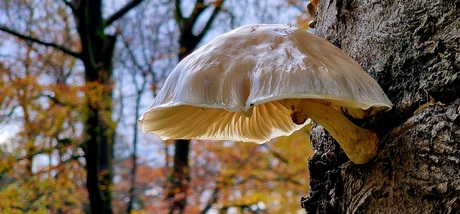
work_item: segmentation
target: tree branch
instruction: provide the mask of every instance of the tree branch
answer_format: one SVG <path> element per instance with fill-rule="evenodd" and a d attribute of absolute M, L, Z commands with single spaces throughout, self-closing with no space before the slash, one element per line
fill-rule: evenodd
<path fill-rule="evenodd" d="M 209 5 L 205 5 L 204 2 L 204 0 L 197 0 L 192 13 L 185 21 L 187 22 L 186 25 L 188 25 L 190 30 L 191 31 L 196 23 L 201 14 L 204 12 Z"/>
<path fill-rule="evenodd" d="M 215 4 L 214 2 L 215 7 L 212 13 L 205 26 L 202 30 L 197 36 L 199 40 L 207 33 L 222 7 L 223 4 L 225 0 L 216 0 Z"/>
<path fill-rule="evenodd" d="M 66 106 L 74 108 L 78 107 L 77 105 L 67 102 L 60 100 L 58 97 L 50 95 L 51 94 L 45 94 L 44 93 L 37 95 L 40 97 L 46 97 L 53 101 L 56 104 L 60 106 Z"/>
<path fill-rule="evenodd" d="M 181 8 L 181 0 L 175 0 L 175 16 L 176 20 L 178 23 L 183 25 L 184 21 L 184 19 Z"/>
<path fill-rule="evenodd" d="M 140 4 L 143 0 L 134 0 L 128 3 L 123 7 L 119 10 L 110 16 L 105 22 L 105 26 L 109 26 L 110 25 L 115 21 L 122 17 L 123 16 L 129 11 L 133 8 Z"/>
<path fill-rule="evenodd" d="M 76 9 L 74 5 L 70 2 L 66 0 L 63 0 L 64 4 L 72 10 L 72 12 L 75 12 Z"/>
<path fill-rule="evenodd" d="M 0 31 L 2 31 L 8 33 L 17 37 L 23 40 L 32 42 L 43 45 L 43 46 L 50 47 L 54 48 L 64 53 L 79 59 L 81 58 L 81 55 L 69 49 L 64 46 L 57 44 L 49 42 L 45 42 L 35 38 L 25 35 L 22 34 L 10 29 L 7 27 L 3 25 L 0 25 Z"/>
<path fill-rule="evenodd" d="M 289 163 L 288 159 L 284 157 L 279 153 L 271 148 L 268 144 L 263 144 L 262 146 L 266 148 L 267 148 L 267 149 L 273 156 L 277 158 L 281 161 L 286 164 L 290 164 Z"/>
<path fill-rule="evenodd" d="M 214 188 L 210 198 L 205 206 L 201 211 L 200 214 L 204 214 L 207 213 L 212 206 L 214 204 L 218 201 L 219 197 L 220 188 L 220 184 L 221 183 L 217 182 L 215 187 Z"/>

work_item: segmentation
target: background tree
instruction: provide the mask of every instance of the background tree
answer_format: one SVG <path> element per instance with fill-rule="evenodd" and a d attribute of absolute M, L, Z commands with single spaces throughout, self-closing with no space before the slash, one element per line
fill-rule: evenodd
<path fill-rule="evenodd" d="M 180 61 L 193 51 L 209 30 L 217 15 L 220 11 L 224 0 L 219 0 L 207 3 L 203 0 L 197 0 L 190 15 L 186 16 L 183 12 L 182 0 L 175 0 L 175 20 L 179 27 L 179 50 L 178 57 Z M 190 179 L 189 174 L 189 162 L 190 140 L 175 140 L 173 145 L 175 146 L 173 167 L 170 175 L 168 179 L 169 184 L 167 196 L 170 201 L 170 213 L 177 211 L 183 214 L 187 201 L 187 192 Z M 201 30 L 196 30 L 198 24 L 200 24 L 198 21 L 209 7 L 212 11 L 210 16 L 206 20 L 204 26 Z"/>
<path fill-rule="evenodd" d="M 197 46 L 210 29 L 219 12 L 222 11 L 224 0 L 220 0 L 207 2 L 203 0 L 197 0 L 189 17 L 184 16 L 182 0 L 175 0 L 175 20 L 179 27 L 179 52 L 178 57 L 180 61 L 192 52 Z M 168 179 L 170 184 L 168 192 L 168 198 L 170 198 L 171 212 L 177 210 L 181 213 L 185 209 L 187 198 L 188 185 L 190 181 L 189 173 L 189 166 L 190 140 L 176 140 L 174 143 L 174 162 L 171 174 Z M 228 7 L 223 9 L 227 19 L 230 19 L 231 25 L 235 24 L 235 17 L 243 18 L 248 14 L 243 14 L 239 16 L 235 15 L 240 8 L 246 8 L 242 11 L 255 8 L 255 13 L 258 20 L 265 24 L 269 20 L 273 21 L 279 14 L 277 9 L 273 10 L 273 6 L 281 6 L 280 2 L 258 1 L 245 2 L 238 1 L 234 2 L 229 2 L 229 5 L 237 5 L 238 9 L 233 10 Z M 298 5 L 296 1 L 292 1 L 285 4 L 290 6 L 294 5 Z M 245 22 L 239 21 L 236 23 L 242 24 Z M 246 7 L 250 4 L 255 7 Z M 206 15 L 207 10 L 212 11 Z M 207 16 L 209 18 L 202 18 Z M 205 21 L 199 20 L 204 19 Z"/>
<path fill-rule="evenodd" d="M 454 213 L 460 211 L 460 167 L 459 162 L 460 140 L 460 86 L 460 1 L 438 1 L 383 1 L 379 2 L 359 1 L 321 1 L 316 34 L 328 40 L 346 52 L 363 66 L 380 84 L 394 104 L 395 109 L 364 125 L 377 131 L 380 138 L 378 156 L 366 165 L 354 165 L 349 161 L 335 142 L 319 125 L 312 129 L 312 139 L 316 153 L 310 161 L 311 194 L 301 202 L 306 210 L 313 213 Z"/>
<path fill-rule="evenodd" d="M 50 42 L 36 34 L 29 34 L 21 32 L 22 29 L 15 29 L 4 24 L 0 24 L 0 30 L 25 41 L 56 49 L 61 52 L 81 60 L 84 68 L 85 94 L 83 101 L 86 108 L 83 121 L 84 126 L 83 130 L 85 135 L 81 146 L 84 150 L 85 164 L 87 177 L 86 183 L 89 194 L 91 213 L 112 213 L 111 197 L 112 181 L 113 139 L 115 125 L 112 120 L 112 103 L 113 85 L 112 76 L 113 70 L 112 63 L 117 33 L 111 34 L 106 33 L 108 27 L 143 0 L 134 0 L 129 2 L 114 13 L 107 17 L 103 17 L 103 6 L 102 1 L 65 1 L 61 3 L 67 7 L 61 10 L 63 19 L 68 19 L 73 15 L 75 23 L 72 28 L 60 29 L 64 32 L 73 31 L 78 37 L 78 45 L 68 46 L 68 40 Z M 29 15 L 30 21 L 26 27 L 34 26 L 30 23 L 44 14 L 55 14 L 51 11 L 46 13 L 45 10 L 38 13 Z M 31 1 L 17 4 L 22 5 L 32 12 L 34 8 L 43 5 L 33 5 L 40 3 Z M 10 6 L 9 2 L 5 2 L 6 7 Z M 31 167 L 26 165 L 26 169 Z"/>
<path fill-rule="evenodd" d="M 147 143 L 155 146 L 152 150 L 161 150 L 169 146 L 146 135 L 142 135 L 138 129 L 137 119 L 141 116 L 141 112 L 145 107 L 143 100 L 151 100 L 172 68 L 177 62 L 177 32 L 173 17 L 174 4 L 156 1 L 150 1 L 142 4 L 135 8 L 133 13 L 127 15 L 117 22 L 116 28 L 120 30 L 120 43 L 117 56 L 115 56 L 114 62 L 117 66 L 115 78 L 118 84 L 117 91 L 115 95 L 118 122 L 120 129 L 117 138 L 117 145 L 121 152 L 115 159 L 115 166 L 119 165 L 115 172 L 122 176 L 123 180 L 128 179 L 131 183 L 116 186 L 116 198 L 119 207 L 124 207 L 126 193 L 128 191 L 126 211 L 130 214 L 136 202 L 142 196 L 144 191 L 148 191 L 151 185 L 147 182 L 146 177 L 137 178 L 138 167 L 142 170 L 144 175 L 149 171 L 158 176 L 146 176 L 153 179 L 149 182 L 161 186 L 164 182 L 167 174 L 159 172 L 167 172 L 169 160 L 166 160 L 163 166 L 159 168 L 152 168 L 145 153 L 139 155 L 139 148 L 145 149 Z M 126 151 L 131 152 L 131 165 L 126 163 Z M 126 127 L 130 127 L 133 131 L 126 131 Z M 157 197 L 156 201 L 165 200 Z M 128 25 L 132 26 L 128 28 L 122 27 Z M 124 170 L 130 169 L 129 174 Z M 126 147 L 122 147 L 126 140 Z M 153 212 L 158 210 L 148 210 Z"/>

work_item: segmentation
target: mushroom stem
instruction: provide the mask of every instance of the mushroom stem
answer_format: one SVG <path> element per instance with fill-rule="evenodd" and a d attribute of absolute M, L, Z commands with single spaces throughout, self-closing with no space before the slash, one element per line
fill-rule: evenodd
<path fill-rule="evenodd" d="M 293 105 L 289 105 L 293 112 L 291 116 L 294 122 L 304 120 L 298 118 L 308 117 L 325 128 L 338 143 L 339 143 L 350 160 L 356 164 L 363 164 L 368 162 L 376 156 L 378 147 L 378 138 L 375 133 L 357 126 L 350 121 L 339 111 L 326 102 L 309 100 L 303 99 L 305 100 L 300 100 Z"/>

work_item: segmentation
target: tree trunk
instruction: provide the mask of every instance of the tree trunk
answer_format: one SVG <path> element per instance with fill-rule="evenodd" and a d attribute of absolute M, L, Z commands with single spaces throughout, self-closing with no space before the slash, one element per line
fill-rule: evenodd
<path fill-rule="evenodd" d="M 188 159 L 189 161 L 190 140 L 175 140 L 174 143 L 175 148 L 174 159 L 174 164 L 168 179 L 167 196 L 169 203 L 169 213 L 184 213 L 186 205 L 187 198 L 188 184 L 190 180 L 189 171 L 189 166 Z M 195 34 L 193 33 L 193 29 L 198 19 L 207 8 L 212 5 L 205 5 L 203 0 L 197 0 L 192 13 L 189 17 L 184 17 L 181 10 L 181 0 L 175 0 L 175 18 L 180 30 L 179 41 L 179 48 L 178 59 L 180 61 L 193 52 L 210 28 L 218 13 L 219 13 L 224 0 L 220 0 L 216 1 L 211 15 L 207 20 L 204 28 L 199 33 Z"/>
<path fill-rule="evenodd" d="M 88 91 L 85 96 L 85 104 L 88 110 L 87 117 L 84 121 L 86 138 L 83 145 L 85 151 L 85 155 L 87 176 L 87 187 L 89 195 L 91 209 L 91 213 L 112 213 L 112 195 L 113 153 L 113 148 L 115 127 L 111 118 L 112 112 L 112 95 L 113 89 L 110 78 L 105 78 L 99 75 L 110 76 L 112 71 L 104 68 L 96 69 L 86 68 L 85 71 L 92 73 L 100 73 L 94 81 L 86 75 L 86 85 Z M 98 61 L 103 65 L 112 66 L 111 57 Z M 103 94 L 94 94 L 101 89 Z M 95 101 L 93 96 L 98 96 Z"/>
<path fill-rule="evenodd" d="M 350 162 L 336 142 L 318 125 L 313 128 L 311 138 L 316 152 L 309 162 L 311 191 L 309 197 L 303 198 L 301 204 L 310 213 L 456 213 L 460 211 L 460 61 L 460 0 L 372 1 L 351 0 L 339 1 L 324 1 L 320 2 L 316 34 L 328 40 L 340 48 L 361 64 L 366 71 L 377 80 L 394 104 L 394 109 L 365 123 L 365 127 L 376 131 L 380 138 L 378 155 L 375 159 L 365 165 L 356 165 Z"/>
<path fill-rule="evenodd" d="M 169 186 L 168 189 L 167 197 L 170 201 L 169 213 L 174 213 L 174 211 L 178 211 L 179 213 L 183 213 L 185 209 L 186 205 L 187 195 L 188 189 L 188 185 L 190 181 L 189 168 L 189 160 L 190 140 L 174 140 L 174 148 L 175 146 L 174 156 L 173 167 L 168 179 Z M 179 52 L 178 57 L 180 61 L 190 54 L 195 49 L 199 42 L 196 37 L 192 33 L 192 27 L 187 26 L 179 30 L 181 30 L 179 42 Z"/>
<path fill-rule="evenodd" d="M 84 121 L 85 129 L 85 140 L 83 146 L 85 154 L 87 177 L 87 186 L 89 197 L 91 213 L 95 213 L 108 214 L 113 213 L 112 208 L 112 195 L 113 153 L 113 142 L 115 127 L 111 118 L 112 112 L 112 95 L 113 91 L 112 76 L 113 70 L 112 61 L 116 40 L 116 36 L 112 35 L 106 35 L 104 31 L 105 26 L 102 15 L 102 1 L 81 1 L 75 11 L 75 15 L 77 20 L 77 28 L 82 45 L 81 58 L 85 67 L 85 104 L 87 108 L 87 116 Z"/>
<path fill-rule="evenodd" d="M 140 4 L 144 0 L 132 0 L 128 2 L 116 12 L 104 19 L 102 12 L 103 8 L 102 0 L 66 0 L 62 2 L 67 6 L 67 10 L 72 12 L 80 40 L 81 52 L 75 52 L 68 48 L 57 43 L 43 41 L 38 36 L 38 38 L 20 33 L 4 25 L 0 24 L 0 31 L 8 33 L 21 39 L 30 42 L 53 48 L 83 61 L 85 72 L 85 99 L 83 104 L 86 108 L 85 117 L 83 119 L 85 139 L 81 146 L 85 153 L 87 177 L 86 181 L 89 197 L 91 213 L 112 213 L 112 197 L 113 149 L 115 125 L 111 118 L 112 114 L 112 102 L 113 84 L 112 79 L 113 67 L 112 60 L 114 52 L 116 40 L 116 34 L 112 35 L 105 34 L 105 29 L 118 19 L 122 17 L 133 8 Z M 31 167 L 32 159 L 29 154 L 33 151 L 28 149 L 29 168 Z M 66 16 L 67 14 L 58 14 Z"/>

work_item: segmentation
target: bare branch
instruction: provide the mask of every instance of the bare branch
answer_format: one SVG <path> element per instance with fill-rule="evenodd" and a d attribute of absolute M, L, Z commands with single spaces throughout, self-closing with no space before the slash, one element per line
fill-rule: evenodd
<path fill-rule="evenodd" d="M 209 7 L 209 5 L 205 5 L 203 0 L 197 0 L 192 13 L 185 21 L 188 22 L 185 24 L 190 26 L 190 28 L 191 30 L 196 23 L 201 14 Z"/>
<path fill-rule="evenodd" d="M 267 148 L 270 153 L 275 157 L 281 161 L 286 164 L 290 164 L 289 163 L 288 159 L 284 157 L 279 153 L 271 148 L 268 144 L 263 144 L 264 147 Z"/>
<path fill-rule="evenodd" d="M 8 33 L 17 37 L 23 40 L 33 42 L 45 46 L 54 48 L 64 53 L 79 59 L 81 58 L 81 55 L 69 49 L 64 46 L 57 44 L 49 42 L 45 42 L 35 38 L 25 35 L 22 34 L 10 29 L 7 27 L 3 25 L 0 25 L 0 31 L 2 31 Z"/>
<path fill-rule="evenodd" d="M 252 174 L 247 178 L 242 180 L 241 183 L 249 182 L 251 180 L 255 180 L 264 183 L 272 181 L 279 182 L 289 182 L 291 183 L 299 186 L 303 184 L 302 183 L 298 181 L 293 179 L 291 175 L 287 174 L 288 175 L 278 175 L 281 177 L 270 178 L 266 178 L 258 176 L 259 175 Z"/>
<path fill-rule="evenodd" d="M 215 7 L 212 13 L 205 26 L 199 34 L 197 36 L 199 41 L 207 33 L 211 26 L 213 22 L 217 16 L 220 11 L 225 0 L 218 0 L 214 3 Z"/>
<path fill-rule="evenodd" d="M 58 97 L 50 95 L 51 94 L 40 94 L 39 97 L 46 97 L 53 101 L 56 105 L 63 106 L 69 106 L 67 107 L 77 108 L 78 106 L 74 104 L 60 100 Z"/>
<path fill-rule="evenodd" d="M 207 213 L 212 206 L 214 204 L 218 201 L 219 197 L 220 188 L 220 184 L 221 183 L 217 182 L 215 187 L 214 188 L 210 198 L 205 206 L 201 211 L 200 214 L 204 214 Z"/>
<path fill-rule="evenodd" d="M 64 4 L 72 10 L 72 12 L 75 12 L 76 10 L 75 6 L 70 2 L 66 0 L 63 0 Z"/>
<path fill-rule="evenodd" d="M 146 75 L 143 67 L 139 61 L 138 62 L 137 58 L 133 52 L 130 48 L 130 47 L 127 41 L 122 34 L 121 36 L 123 40 L 123 43 L 135 67 L 139 70 L 141 75 L 144 77 Z M 137 88 L 138 84 L 137 83 L 134 84 Z M 134 80 L 135 82 L 135 79 Z"/>
<path fill-rule="evenodd" d="M 143 0 L 134 0 L 128 3 L 118 11 L 113 14 L 106 20 L 105 25 L 105 26 L 109 26 L 110 25 L 115 21 L 122 17 L 123 16 L 129 11 L 133 8 L 140 4 Z"/>
<path fill-rule="evenodd" d="M 176 21 L 181 24 L 184 22 L 184 19 L 181 8 L 181 0 L 175 0 L 175 13 Z"/>

